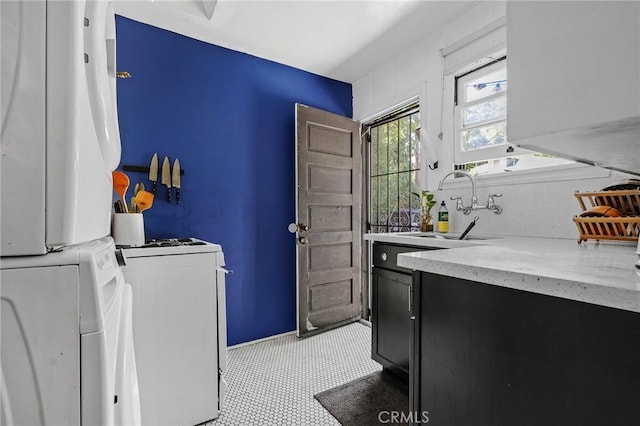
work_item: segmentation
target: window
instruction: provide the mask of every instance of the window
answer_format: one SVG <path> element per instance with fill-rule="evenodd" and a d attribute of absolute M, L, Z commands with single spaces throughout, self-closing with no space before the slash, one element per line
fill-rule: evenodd
<path fill-rule="evenodd" d="M 520 170 L 526 170 L 548 166 L 573 163 L 572 161 L 529 151 L 509 145 L 507 138 L 507 107 L 508 85 L 506 56 L 498 59 L 455 78 L 455 168 L 464 169 L 475 175 L 481 175 Z"/>
<path fill-rule="evenodd" d="M 371 232 L 396 232 L 419 231 L 420 209 L 418 198 L 411 193 L 418 192 L 420 165 L 419 143 L 418 136 L 420 118 L 417 103 L 366 125 L 364 131 L 368 132 L 369 152 L 369 199 L 368 218 Z"/>
<path fill-rule="evenodd" d="M 456 105 L 455 109 L 456 135 L 456 163 L 465 163 L 504 156 L 507 142 L 506 131 L 507 97 L 508 84 L 507 77 L 506 58 L 502 58 L 497 61 L 465 74 L 456 78 Z"/>

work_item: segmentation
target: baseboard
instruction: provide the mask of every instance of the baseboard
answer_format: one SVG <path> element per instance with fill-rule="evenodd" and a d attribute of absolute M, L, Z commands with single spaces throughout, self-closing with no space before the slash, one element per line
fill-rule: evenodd
<path fill-rule="evenodd" d="M 358 322 L 369 327 L 370 329 L 372 325 L 370 321 L 364 319 L 360 319 Z"/>
<path fill-rule="evenodd" d="M 293 334 L 294 336 L 296 333 L 295 329 L 294 331 L 287 332 L 270 336 L 263 338 L 245 342 L 230 346 L 227 346 L 227 349 L 232 349 L 245 346 L 254 344 L 266 341 Z"/>
<path fill-rule="evenodd" d="M 297 333 L 294 329 L 294 331 L 287 332 L 263 338 L 245 342 L 230 346 L 227 346 L 227 349 L 232 349 L 245 346 L 254 344 L 270 340 L 285 336 L 292 335 L 290 334 L 296 335 Z M 371 328 L 371 322 L 360 318 L 357 322 L 358 322 L 370 328 Z"/>

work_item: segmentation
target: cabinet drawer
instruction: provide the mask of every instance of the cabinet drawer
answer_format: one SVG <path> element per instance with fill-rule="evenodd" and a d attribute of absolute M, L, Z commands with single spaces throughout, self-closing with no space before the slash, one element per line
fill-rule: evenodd
<path fill-rule="evenodd" d="M 411 274 L 411 270 L 397 265 L 397 258 L 398 254 L 403 253 L 422 251 L 433 250 L 437 248 L 401 245 L 383 243 L 373 243 L 373 266 L 400 272 Z"/>

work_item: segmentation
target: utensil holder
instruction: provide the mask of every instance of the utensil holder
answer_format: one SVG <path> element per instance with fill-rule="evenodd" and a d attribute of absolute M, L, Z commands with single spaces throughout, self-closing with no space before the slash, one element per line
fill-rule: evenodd
<path fill-rule="evenodd" d="M 114 213 L 112 225 L 112 235 L 116 245 L 119 246 L 128 246 L 135 247 L 145 245 L 144 221 L 142 213 Z"/>

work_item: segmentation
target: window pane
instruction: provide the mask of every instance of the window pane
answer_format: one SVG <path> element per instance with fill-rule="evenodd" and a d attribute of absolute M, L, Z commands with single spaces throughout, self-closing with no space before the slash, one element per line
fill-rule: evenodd
<path fill-rule="evenodd" d="M 370 173 L 374 176 L 378 174 L 378 133 L 376 128 L 371 128 L 371 168 Z"/>
<path fill-rule="evenodd" d="M 379 190 L 378 177 L 372 177 L 371 180 L 371 220 L 370 218 L 372 224 L 377 224 L 378 216 L 378 207 L 379 199 L 378 194 Z"/>
<path fill-rule="evenodd" d="M 405 116 L 399 120 L 399 171 L 406 171 L 410 170 L 410 165 L 411 149 L 410 142 L 411 144 L 410 116 Z"/>
<path fill-rule="evenodd" d="M 470 125 L 477 124 L 486 121 L 492 121 L 506 118 L 506 96 L 501 96 L 501 97 L 488 100 L 484 102 L 463 108 L 463 126 L 466 127 Z"/>
<path fill-rule="evenodd" d="M 377 128 L 378 149 L 379 161 L 378 174 L 382 175 L 387 173 L 388 169 L 388 145 L 386 136 L 387 132 L 387 125 L 382 125 Z"/>
<path fill-rule="evenodd" d="M 420 228 L 421 209 L 419 199 L 415 195 L 411 195 L 411 225 L 414 230 L 419 230 Z M 411 174 L 411 193 L 420 193 L 418 181 L 419 181 L 419 175 L 418 171 L 412 171 Z"/>
<path fill-rule="evenodd" d="M 388 184 L 389 182 L 389 215 L 391 227 L 389 232 L 397 232 L 399 231 L 398 227 L 399 223 L 398 212 L 398 174 L 393 174 L 389 176 Z"/>
<path fill-rule="evenodd" d="M 381 225 L 386 225 L 387 223 L 389 210 L 388 209 L 388 176 L 381 176 L 379 179 L 379 203 L 378 218 L 376 222 Z"/>
<path fill-rule="evenodd" d="M 416 197 L 411 194 L 411 177 L 410 172 L 399 173 L 399 194 L 400 198 L 399 211 L 399 223 L 401 228 L 400 231 L 410 231 L 411 215 L 411 197 Z"/>
<path fill-rule="evenodd" d="M 389 145 L 388 164 L 388 171 L 389 173 L 398 171 L 398 164 L 399 160 L 398 155 L 398 121 L 393 121 L 388 124 L 388 141 Z"/>
<path fill-rule="evenodd" d="M 465 99 L 464 103 L 466 103 L 502 92 L 506 92 L 507 88 L 507 72 L 506 68 L 504 68 L 485 75 L 476 79 L 468 81 L 465 85 Z"/>
<path fill-rule="evenodd" d="M 416 170 L 420 168 L 420 163 L 419 148 L 420 144 L 416 133 L 417 128 L 420 127 L 419 113 L 411 114 L 411 148 L 410 152 L 411 160 L 411 169 Z"/>
<path fill-rule="evenodd" d="M 399 193 L 400 203 L 399 205 L 400 209 L 408 210 L 410 209 L 411 197 L 417 198 L 411 194 L 411 179 L 410 172 L 404 172 L 399 174 Z"/>
<path fill-rule="evenodd" d="M 491 146 L 501 145 L 507 143 L 506 138 L 506 121 L 496 123 L 464 131 L 461 132 L 462 140 L 462 144 L 461 149 L 464 151 L 479 149 Z"/>

